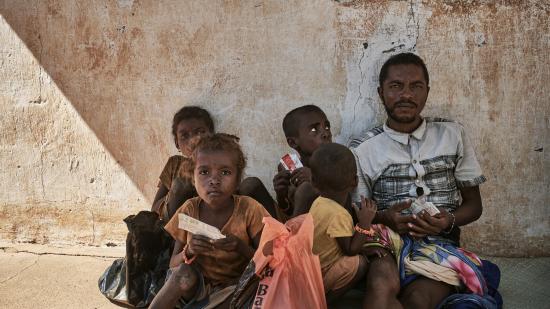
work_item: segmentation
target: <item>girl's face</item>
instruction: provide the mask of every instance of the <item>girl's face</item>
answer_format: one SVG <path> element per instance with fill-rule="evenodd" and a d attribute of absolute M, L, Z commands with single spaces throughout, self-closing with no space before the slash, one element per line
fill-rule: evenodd
<path fill-rule="evenodd" d="M 197 138 L 201 136 L 206 134 L 211 133 L 208 127 L 204 121 L 200 119 L 193 118 L 180 121 L 177 127 L 176 132 L 176 138 L 177 146 L 180 151 L 184 156 L 189 157 L 191 154 L 191 146 L 193 141 Z"/>
<path fill-rule="evenodd" d="M 236 190 L 239 183 L 238 174 L 236 163 L 237 159 L 235 153 L 224 151 L 199 151 L 197 154 L 194 171 L 194 180 L 196 189 L 199 196 L 210 206 L 224 206 L 224 204 L 231 200 L 232 196 Z"/>

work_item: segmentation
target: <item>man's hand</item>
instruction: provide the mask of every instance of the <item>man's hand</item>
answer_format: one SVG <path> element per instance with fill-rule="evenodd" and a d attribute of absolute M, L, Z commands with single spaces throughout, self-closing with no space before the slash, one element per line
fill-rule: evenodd
<path fill-rule="evenodd" d="M 374 218 L 376 214 L 377 207 L 375 202 L 369 199 L 365 199 L 365 197 L 361 195 L 361 208 L 354 204 L 352 205 L 356 213 L 358 220 L 359 226 L 364 229 L 369 229 Z"/>
<path fill-rule="evenodd" d="M 193 234 L 190 241 L 188 245 L 187 252 L 189 255 L 189 257 L 197 255 L 206 255 L 214 249 L 213 240 L 205 236 Z"/>
<path fill-rule="evenodd" d="M 283 169 L 276 174 L 273 179 L 273 183 L 274 189 L 276 193 L 278 201 L 283 200 L 288 196 L 288 189 L 290 185 L 291 175 L 291 173 L 287 170 Z"/>
<path fill-rule="evenodd" d="M 430 235 L 439 235 L 443 231 L 451 227 L 452 222 L 452 218 L 450 214 L 445 210 L 440 208 L 440 213 L 433 216 L 430 216 L 425 210 L 419 213 L 415 221 L 409 224 L 410 231 L 410 235 L 414 237 L 421 238 Z"/>
<path fill-rule="evenodd" d="M 410 207 L 412 202 L 413 201 L 406 201 L 393 205 L 389 208 L 381 212 L 381 218 L 380 222 L 391 228 L 391 229 L 399 234 L 403 234 L 409 232 L 410 228 L 409 223 L 413 222 L 417 217 L 414 215 L 402 215 L 401 211 Z"/>
<path fill-rule="evenodd" d="M 311 182 L 311 170 L 307 167 L 300 167 L 302 168 L 295 169 L 291 174 L 291 183 L 295 185 L 297 187 L 301 185 L 302 183 L 307 182 Z"/>

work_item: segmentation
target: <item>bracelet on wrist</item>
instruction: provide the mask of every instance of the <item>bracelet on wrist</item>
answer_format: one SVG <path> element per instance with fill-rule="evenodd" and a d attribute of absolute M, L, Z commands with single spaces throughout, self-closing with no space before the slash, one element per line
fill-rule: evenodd
<path fill-rule="evenodd" d="M 375 231 L 370 225 L 369 229 L 365 229 L 361 228 L 357 223 L 355 226 L 355 231 L 364 235 L 366 235 L 370 237 L 374 236 L 376 232 Z"/>
<path fill-rule="evenodd" d="M 186 244 L 182 250 L 183 262 L 188 265 L 192 263 L 196 258 L 196 255 L 189 259 L 187 255 L 188 248 L 188 244 Z"/>
<path fill-rule="evenodd" d="M 455 215 L 451 212 L 448 213 L 450 214 L 452 218 L 452 222 L 449 229 L 448 229 L 444 231 L 441 232 L 446 235 L 447 235 L 451 233 L 454 228 L 456 219 Z"/>

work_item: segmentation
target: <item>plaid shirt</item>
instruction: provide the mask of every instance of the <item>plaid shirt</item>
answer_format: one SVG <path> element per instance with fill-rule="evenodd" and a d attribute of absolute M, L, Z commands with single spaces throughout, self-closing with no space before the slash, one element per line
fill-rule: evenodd
<path fill-rule="evenodd" d="M 465 135 L 464 128 L 460 124 L 446 120 L 426 118 L 416 130 L 409 134 L 395 131 L 385 125 L 374 128 L 367 132 L 364 138 L 352 141 L 350 147 L 355 156 L 358 168 L 358 177 L 359 183 L 354 196 L 354 201 L 359 201 L 359 195 L 371 198 L 376 202 L 379 210 L 386 209 L 392 205 L 416 197 L 416 187 L 422 187 L 427 195 L 427 200 L 449 211 L 454 211 L 460 204 L 460 188 L 477 186 L 486 180 L 482 174 L 481 169 L 469 140 Z M 408 213 L 408 209 L 403 212 Z"/>

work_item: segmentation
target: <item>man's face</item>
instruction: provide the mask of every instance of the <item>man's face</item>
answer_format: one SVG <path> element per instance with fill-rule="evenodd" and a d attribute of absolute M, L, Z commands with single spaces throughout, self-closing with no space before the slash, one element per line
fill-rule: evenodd
<path fill-rule="evenodd" d="M 310 155 L 322 144 L 332 142 L 332 136 L 330 123 L 324 113 L 314 112 L 310 112 L 300 116 L 300 123 L 298 131 L 298 137 L 292 137 L 287 139 L 290 146 L 298 151 L 302 155 Z"/>
<path fill-rule="evenodd" d="M 414 64 L 401 64 L 389 66 L 387 78 L 383 81 L 382 88 L 378 87 L 378 92 L 387 112 L 389 118 L 397 123 L 406 124 L 420 120 L 420 114 L 424 107 L 426 102 L 429 90 L 422 68 Z"/>

